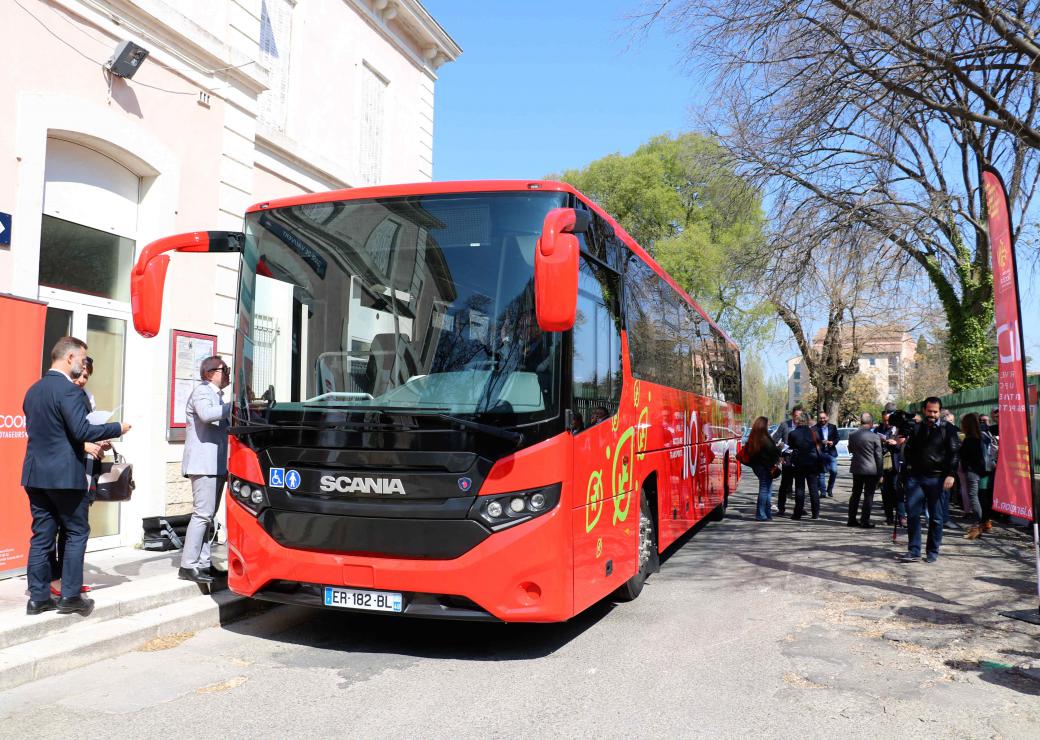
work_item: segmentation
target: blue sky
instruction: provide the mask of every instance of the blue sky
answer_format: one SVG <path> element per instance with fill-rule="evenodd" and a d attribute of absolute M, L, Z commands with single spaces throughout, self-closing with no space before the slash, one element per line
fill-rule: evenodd
<path fill-rule="evenodd" d="M 613 152 L 628 153 L 656 134 L 692 129 L 692 108 L 705 98 L 703 76 L 687 74 L 678 62 L 684 54 L 678 39 L 659 29 L 640 35 L 630 15 L 639 11 L 642 0 L 495 1 L 478 4 L 459 0 L 422 0 L 427 9 L 464 50 L 457 61 L 440 67 L 435 96 L 434 179 L 536 178 L 585 164 Z M 1040 271 L 1023 270 L 1021 279 L 1027 354 L 1040 362 L 1040 292 L 1034 287 L 1040 280 Z M 779 329 L 777 344 L 761 354 L 769 373 L 785 373 L 785 358 L 797 354 L 785 328 Z"/>

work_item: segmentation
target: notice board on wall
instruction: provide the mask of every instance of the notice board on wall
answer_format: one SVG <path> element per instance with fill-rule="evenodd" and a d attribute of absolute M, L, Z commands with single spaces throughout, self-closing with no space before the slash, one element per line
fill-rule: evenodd
<path fill-rule="evenodd" d="M 11 350 L 5 356 L 3 381 L 0 385 L 0 579 L 25 572 L 31 531 L 31 518 L 27 497 L 21 485 L 21 473 L 28 439 L 25 416 L 22 408 L 24 396 L 29 387 L 41 377 L 41 360 L 43 349 L 46 304 L 9 295 L 0 295 L 0 345 Z"/>
<path fill-rule="evenodd" d="M 185 441 L 186 404 L 194 388 L 202 382 L 199 372 L 201 362 L 206 358 L 217 354 L 217 337 L 213 335 L 171 329 L 170 348 L 171 366 L 170 373 L 167 441 Z"/>

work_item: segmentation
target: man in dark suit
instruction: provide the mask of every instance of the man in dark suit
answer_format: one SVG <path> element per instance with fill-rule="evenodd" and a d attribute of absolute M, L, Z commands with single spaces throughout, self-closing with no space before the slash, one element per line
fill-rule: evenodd
<path fill-rule="evenodd" d="M 824 411 L 820 411 L 818 415 L 818 422 L 814 428 L 819 441 L 823 467 L 819 477 L 819 486 L 820 496 L 833 497 L 833 490 L 837 474 L 837 462 L 838 452 L 836 447 L 838 440 L 838 431 L 835 425 L 829 423 L 829 415 Z"/>
<path fill-rule="evenodd" d="M 780 423 L 771 436 L 773 440 L 783 453 L 788 447 L 789 435 L 798 425 L 799 420 L 804 413 L 801 405 L 795 405 L 790 412 L 790 418 Z M 777 500 L 778 513 L 784 515 L 786 508 L 786 502 L 794 481 L 795 469 L 791 463 L 789 456 L 785 455 L 782 459 L 782 471 Z"/>
<path fill-rule="evenodd" d="M 851 434 L 849 440 L 849 449 L 851 456 L 850 471 L 853 477 L 852 494 L 849 503 L 847 524 L 851 527 L 873 528 L 877 526 L 870 522 L 873 499 L 878 482 L 883 472 L 883 444 L 881 436 L 873 430 L 873 417 L 868 413 L 862 413 L 860 428 Z M 857 523 L 857 510 L 862 493 L 862 510 Z"/>
<path fill-rule="evenodd" d="M 131 429 L 129 424 L 112 423 L 92 426 L 86 419 L 89 409 L 86 394 L 73 381 L 84 372 L 87 344 L 73 337 L 62 337 L 51 350 L 52 365 L 49 371 L 27 391 L 23 402 L 28 440 L 21 481 L 28 495 L 32 520 L 32 528 L 27 573 L 30 596 L 26 613 L 32 615 L 55 609 L 60 613 L 79 613 L 85 616 L 93 609 L 93 601 L 81 596 L 84 555 L 89 534 L 87 484 L 85 472 L 84 443 L 119 437 Z M 56 602 L 51 598 L 49 555 L 54 546 L 59 523 L 66 529 L 67 536 L 63 561 L 61 599 Z"/>

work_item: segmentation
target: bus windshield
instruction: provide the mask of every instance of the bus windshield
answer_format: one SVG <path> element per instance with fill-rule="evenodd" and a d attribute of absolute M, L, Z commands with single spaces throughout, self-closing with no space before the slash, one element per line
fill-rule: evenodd
<path fill-rule="evenodd" d="M 476 417 L 502 426 L 534 423 L 559 414 L 560 335 L 540 332 L 534 316 L 534 247 L 547 211 L 566 204 L 565 193 L 521 192 L 435 195 L 335 201 L 263 210 L 248 215 L 240 284 L 239 354 L 242 359 L 235 393 L 241 416 L 277 423 L 344 409 L 379 409 Z"/>

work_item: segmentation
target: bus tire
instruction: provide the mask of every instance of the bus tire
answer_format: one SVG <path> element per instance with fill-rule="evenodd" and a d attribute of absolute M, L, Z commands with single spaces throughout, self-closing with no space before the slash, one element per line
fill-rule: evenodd
<path fill-rule="evenodd" d="M 728 452 L 723 461 L 723 473 L 724 495 L 723 502 L 712 511 L 710 515 L 710 521 L 718 522 L 724 520 L 728 506 L 729 490 L 729 459 Z"/>
<path fill-rule="evenodd" d="M 642 491 L 640 495 L 640 518 L 638 551 L 639 563 L 639 570 L 614 593 L 614 598 L 618 601 L 624 602 L 631 601 L 638 597 L 649 575 L 659 570 L 660 565 L 659 554 L 657 548 L 656 525 L 647 497 L 646 491 Z"/>

